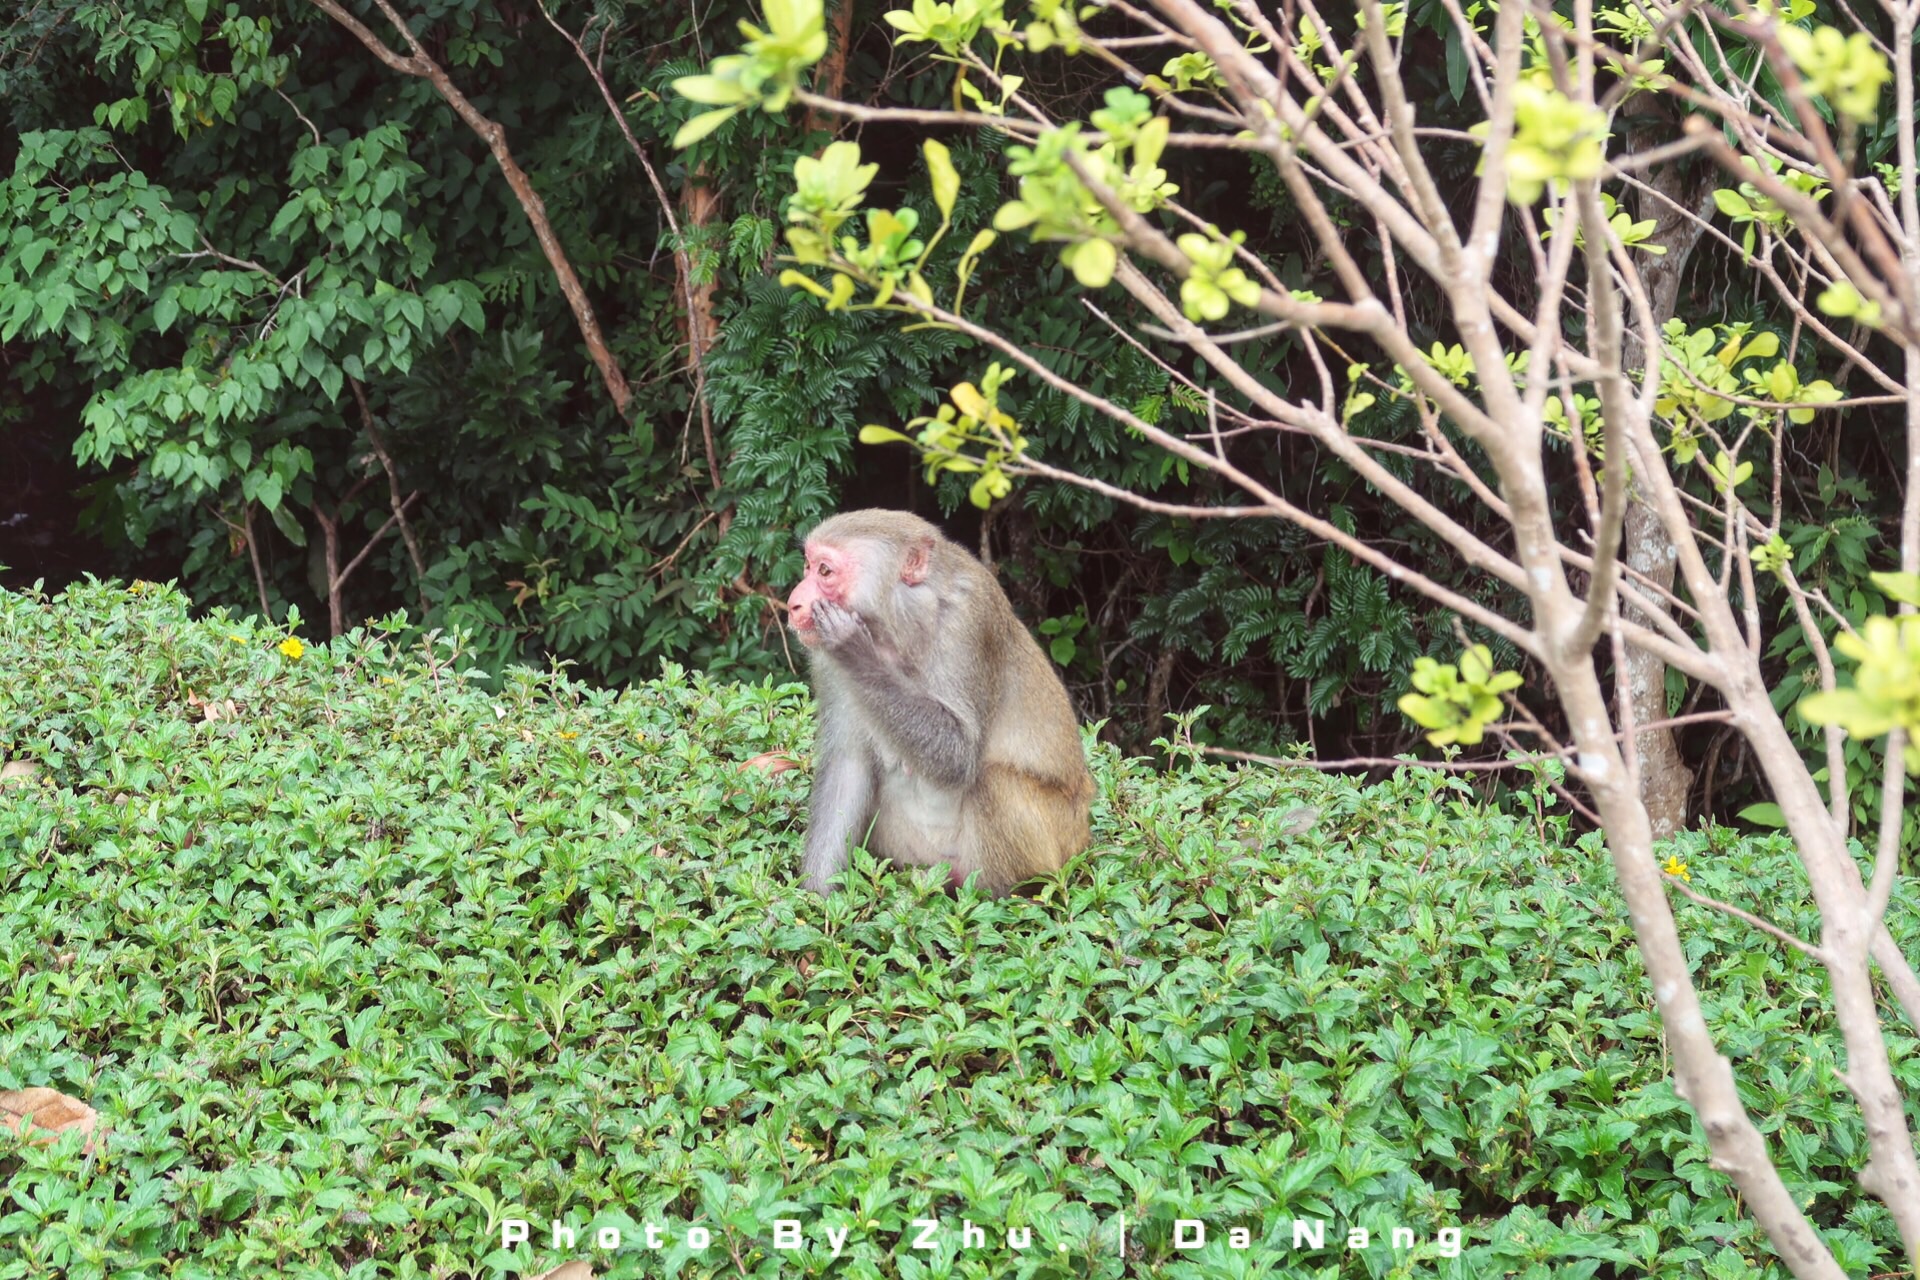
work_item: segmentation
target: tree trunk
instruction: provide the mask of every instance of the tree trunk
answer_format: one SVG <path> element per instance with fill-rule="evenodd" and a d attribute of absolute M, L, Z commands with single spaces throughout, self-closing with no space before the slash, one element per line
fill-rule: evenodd
<path fill-rule="evenodd" d="M 1679 209 L 1700 217 L 1710 215 L 1714 174 L 1710 166 L 1685 157 L 1652 167 L 1646 181 L 1665 201 L 1641 192 L 1639 218 L 1656 218 L 1657 227 L 1647 244 L 1665 247 L 1665 255 L 1633 252 L 1657 326 L 1673 315 L 1686 262 L 1701 233 L 1700 225 Z M 1685 826 L 1693 774 L 1681 757 L 1671 729 L 1660 728 L 1635 733 L 1641 797 L 1647 809 L 1654 839 L 1665 838 Z M 1625 512 L 1622 554 L 1627 567 L 1664 587 L 1672 587 L 1676 552 L 1658 515 L 1636 496 Z M 1625 676 L 1636 726 L 1667 720 L 1666 666 L 1656 654 L 1628 646 Z M 1646 364 L 1647 356 L 1640 348 L 1637 328 L 1629 325 L 1624 336 L 1627 368 Z M 1638 133 L 1671 135 L 1671 122 L 1648 120 L 1638 129 L 1628 128 L 1629 148 L 1639 143 Z M 1640 611 L 1628 606 L 1627 616 L 1641 622 Z"/>

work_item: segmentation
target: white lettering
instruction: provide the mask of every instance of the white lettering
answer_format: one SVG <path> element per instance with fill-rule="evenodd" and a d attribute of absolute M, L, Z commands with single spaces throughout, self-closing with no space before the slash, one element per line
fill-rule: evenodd
<path fill-rule="evenodd" d="M 937 1220 L 914 1219 L 910 1225 L 923 1228 L 919 1235 L 915 1237 L 909 1247 L 914 1249 L 931 1250 L 935 1248 L 934 1238 L 938 1231 L 939 1224 Z"/>
<path fill-rule="evenodd" d="M 555 1221 L 550 1225 L 550 1248 L 557 1251 L 563 1250 L 572 1251 L 577 1247 L 577 1233 L 571 1226 Z"/>
<path fill-rule="evenodd" d="M 1246 1250 L 1252 1243 L 1249 1229 L 1242 1227 L 1231 1229 L 1228 1237 L 1229 1247 L 1235 1250 Z"/>
<path fill-rule="evenodd" d="M 1175 1228 L 1174 1247 L 1179 1250 L 1191 1250 L 1200 1248 L 1205 1245 L 1206 1233 L 1205 1224 L 1199 1220 L 1175 1219 Z"/>
<path fill-rule="evenodd" d="M 1353 1227 L 1348 1231 L 1347 1244 L 1349 1249 L 1365 1249 L 1369 1247 L 1371 1240 L 1371 1235 L 1369 1229 L 1362 1227 Z"/>
<path fill-rule="evenodd" d="M 501 1248 L 509 1248 L 527 1242 L 529 1236 L 530 1224 L 525 1220 L 514 1218 L 503 1219 L 501 1226 Z"/>
<path fill-rule="evenodd" d="M 1325 1248 L 1325 1230 L 1326 1224 L 1324 1220 L 1316 1220 L 1310 1223 L 1304 1220 L 1294 1219 L 1292 1223 L 1292 1247 L 1296 1249 L 1301 1248 L 1304 1243 L 1310 1243 L 1313 1248 L 1320 1249 Z"/>
<path fill-rule="evenodd" d="M 963 1218 L 962 1243 L 962 1248 L 977 1248 L 984 1247 L 986 1243 L 985 1231 L 968 1220 Z"/>
<path fill-rule="evenodd" d="M 610 1226 L 601 1228 L 597 1231 L 595 1241 L 598 1248 L 602 1250 L 618 1250 L 622 1242 L 622 1235 L 619 1228 Z"/>
<path fill-rule="evenodd" d="M 688 1248 L 695 1250 L 703 1250 L 709 1247 L 711 1243 L 710 1230 L 702 1226 L 691 1226 L 688 1231 L 685 1242 Z"/>
<path fill-rule="evenodd" d="M 788 1219 L 775 1219 L 774 1226 L 773 1248 L 780 1250 L 789 1250 L 802 1248 L 801 1224 L 798 1220 Z"/>
<path fill-rule="evenodd" d="M 828 1227 L 826 1233 L 832 1258 L 838 1259 L 849 1236 L 851 1228 L 843 1226 L 836 1228 Z"/>
<path fill-rule="evenodd" d="M 1014 1250 L 1021 1251 L 1031 1248 L 1032 1240 L 1032 1231 L 1031 1226 L 1009 1230 L 1006 1237 L 1008 1246 Z"/>
<path fill-rule="evenodd" d="M 1459 1257 L 1462 1250 L 1462 1230 L 1457 1227 L 1445 1227 L 1436 1232 L 1435 1240 L 1441 1255 L 1450 1259 Z"/>
<path fill-rule="evenodd" d="M 1409 1227 L 1395 1227 L 1391 1234 L 1392 1247 L 1396 1249 L 1412 1249 L 1415 1244 L 1415 1232 Z"/>

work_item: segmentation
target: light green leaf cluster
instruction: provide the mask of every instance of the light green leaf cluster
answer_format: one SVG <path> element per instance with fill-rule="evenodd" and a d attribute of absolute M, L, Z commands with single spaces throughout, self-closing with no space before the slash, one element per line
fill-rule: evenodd
<path fill-rule="evenodd" d="M 1163 65 L 1161 73 L 1176 92 L 1187 92 L 1197 88 L 1212 90 L 1225 88 L 1217 67 L 1209 56 L 1200 52 L 1187 52 L 1170 59 Z"/>
<path fill-rule="evenodd" d="M 1476 371 L 1471 357 L 1459 343 L 1448 346 L 1436 340 L 1427 352 L 1422 353 L 1423 361 L 1457 387 L 1466 387 L 1473 381 Z"/>
<path fill-rule="evenodd" d="M 1514 87 L 1514 130 L 1505 157 L 1508 199 L 1517 204 L 1531 204 L 1540 198 L 1549 182 L 1576 181 L 1598 177 L 1603 167 L 1608 130 L 1605 113 L 1596 107 L 1576 103 L 1536 76 L 1520 80 Z M 1470 131 L 1484 138 L 1490 125 L 1483 121 Z"/>
<path fill-rule="evenodd" d="M 874 291 L 869 307 L 887 307 L 901 288 L 922 303 L 931 304 L 935 295 L 921 272 L 928 257 L 949 228 L 961 181 L 946 145 L 930 139 L 923 144 L 933 196 L 943 220 L 930 238 L 918 236 L 920 214 L 909 206 L 894 210 L 866 208 L 867 238 L 837 234 L 860 209 L 878 165 L 862 163 L 858 143 L 834 142 L 818 158 L 800 157 L 794 167 L 796 189 L 788 204 L 788 241 L 793 250 L 792 262 L 834 269 L 830 288 L 797 270 L 784 270 L 779 279 L 783 285 L 801 288 L 824 300 L 829 311 L 851 307 L 857 288 L 863 284 Z M 975 235 L 957 269 L 958 287 L 952 306 L 957 310 L 963 302 L 966 283 L 980 254 L 995 240 L 995 233 L 984 229 Z"/>
<path fill-rule="evenodd" d="M 1376 401 L 1374 394 L 1366 389 L 1365 379 L 1370 369 L 1369 364 L 1356 362 L 1349 365 L 1346 372 L 1349 388 L 1342 408 L 1342 421 L 1350 426 L 1356 416 L 1372 406 Z"/>
<path fill-rule="evenodd" d="M 1720 450 L 1714 459 L 1709 460 L 1703 455 L 1696 455 L 1717 491 L 1727 493 L 1737 488 L 1751 477 L 1754 468 L 1751 462 L 1736 462 L 1726 450 Z"/>
<path fill-rule="evenodd" d="M 1573 404 L 1573 420 L 1570 425 L 1564 396 L 1550 394 L 1542 404 L 1542 422 L 1557 434 L 1570 437 L 1575 428 L 1583 431 L 1589 453 L 1598 460 L 1604 461 L 1604 438 L 1600 416 L 1600 402 L 1597 397 L 1576 392 L 1571 397 Z"/>
<path fill-rule="evenodd" d="M 1774 574 L 1781 573 L 1794 558 L 1794 549 L 1781 534 L 1775 533 L 1766 543 L 1753 547 L 1750 552 L 1750 559 L 1760 572 Z"/>
<path fill-rule="evenodd" d="M 1089 147 L 1077 122 L 1042 134 L 1032 147 L 1010 146 L 1009 173 L 1019 179 L 1018 197 L 1000 207 L 993 224 L 1001 232 L 1027 228 L 1033 240 L 1067 240 L 1061 259 L 1081 284 L 1091 289 L 1106 286 L 1119 262 L 1111 237 L 1118 235 L 1117 222 L 1076 174 L 1068 159 L 1070 154 L 1133 211 L 1144 213 L 1163 205 L 1178 189 L 1158 165 L 1171 128 L 1167 118 L 1153 115 L 1151 100 L 1131 89 L 1117 86 L 1105 94 L 1105 106 L 1089 118 L 1102 137 L 1098 147 Z"/>
<path fill-rule="evenodd" d="M 1443 664 L 1425 656 L 1415 661 L 1411 682 L 1417 692 L 1402 695 L 1397 704 L 1404 714 L 1430 732 L 1426 735 L 1431 744 L 1473 746 L 1482 740 L 1486 727 L 1498 719 L 1504 706 L 1499 695 L 1520 687 L 1524 679 L 1515 671 L 1493 672 L 1491 651 L 1486 645 L 1474 645 L 1462 652 L 1458 664 Z"/>
<path fill-rule="evenodd" d="M 1624 247 L 1643 251 L 1659 257 L 1666 252 L 1666 246 L 1646 243 L 1657 229 L 1657 219 L 1634 220 L 1631 215 L 1619 209 L 1617 200 L 1610 194 L 1602 192 L 1599 197 L 1603 213 L 1610 229 Z M 1542 211 L 1542 218 L 1548 229 L 1543 235 L 1542 239 L 1550 239 L 1557 229 L 1561 211 L 1557 208 L 1549 208 Z M 1576 218 L 1574 226 L 1575 244 L 1585 248 L 1584 232 Z"/>
<path fill-rule="evenodd" d="M 1076 10 L 1073 0 L 1028 0 L 1034 19 L 1024 30 L 1027 49 L 1035 54 L 1056 46 L 1069 55 L 1078 54 L 1083 46 L 1080 19 L 1100 12 L 1104 5 L 1084 5 Z"/>
<path fill-rule="evenodd" d="M 1697 428 L 1725 419 L 1737 407 L 1729 397 L 1739 391 L 1732 367 L 1741 360 L 1775 356 L 1779 349 L 1779 338 L 1769 330 L 1750 335 L 1746 325 L 1727 326 L 1725 336 L 1713 327 L 1688 332 L 1684 321 L 1675 317 L 1665 324 L 1660 387 L 1654 410 L 1671 425 L 1673 450 L 1678 463 L 1691 463 L 1698 451 Z"/>
<path fill-rule="evenodd" d="M 1181 285 L 1181 311 L 1185 311 L 1188 320 L 1224 320 L 1230 300 L 1245 307 L 1260 305 L 1260 286 L 1234 263 L 1233 251 L 1247 235 L 1237 229 L 1230 238 L 1221 238 L 1218 226 L 1210 226 L 1212 237 L 1189 231 L 1174 242 L 1192 265 Z"/>
<path fill-rule="evenodd" d="M 1261 289 L 1235 262 L 1235 248 L 1244 238 L 1244 232 L 1235 232 L 1231 238 L 1221 238 L 1217 228 L 1208 228 L 1214 234 L 1187 233 L 1177 237 L 1176 244 L 1192 265 L 1181 285 L 1183 312 L 1192 320 L 1218 321 L 1227 315 L 1230 301 L 1251 308 L 1259 303 Z"/>
<path fill-rule="evenodd" d="M 1714 194 L 1715 206 L 1736 225 L 1744 227 L 1742 247 L 1750 255 L 1754 249 L 1758 229 L 1777 235 L 1792 225 L 1785 208 L 1760 192 L 1752 182 L 1742 182 L 1736 190 L 1717 189 Z M 1830 190 L 1819 175 L 1798 170 L 1786 170 L 1778 157 L 1768 156 L 1764 158 L 1766 170 L 1780 180 L 1782 184 L 1816 202 L 1824 199 Z M 1752 156 L 1741 158 L 1748 169 L 1758 173 L 1761 167 Z"/>
<path fill-rule="evenodd" d="M 784 111 L 803 74 L 827 52 L 822 0 L 763 0 L 768 28 L 763 30 L 742 19 L 738 25 L 745 38 L 744 53 L 716 58 L 706 74 L 682 77 L 674 82 L 674 89 L 683 97 L 716 108 L 693 117 L 676 132 L 674 146 L 681 149 L 707 136 L 741 110 L 757 105 L 770 112 Z"/>
<path fill-rule="evenodd" d="M 1807 92 L 1827 99 L 1840 114 L 1855 122 L 1871 122 L 1876 118 L 1882 90 L 1892 79 L 1891 69 L 1866 32 L 1845 33 L 1825 24 L 1811 29 L 1782 24 L 1777 33 L 1780 45 L 1801 73 Z"/>
<path fill-rule="evenodd" d="M 1867 618 L 1857 633 L 1843 632 L 1834 639 L 1834 650 L 1857 663 L 1852 687 L 1817 692 L 1801 700 L 1799 710 L 1804 719 L 1815 725 L 1838 725 L 1854 738 L 1871 740 L 1900 727 L 1912 735 L 1920 726 L 1920 613 Z M 1907 574 L 1873 574 L 1873 582 L 1894 599 L 1911 602 L 1920 593 L 1920 583 Z M 1914 752 L 1909 748 L 1908 769 L 1913 770 Z"/>
<path fill-rule="evenodd" d="M 1380 6 L 1383 17 L 1383 26 L 1387 36 L 1397 39 L 1403 36 L 1406 16 L 1404 0 L 1388 0 Z M 1356 8 L 1355 15 L 1357 29 L 1364 31 L 1367 25 L 1367 11 L 1363 8 Z"/>
<path fill-rule="evenodd" d="M 1004 0 L 915 0 L 910 10 L 894 10 L 883 15 L 886 22 L 901 32 L 899 43 L 929 42 L 934 44 L 950 57 L 959 56 L 984 29 L 993 32 L 1002 39 L 1011 39 L 1013 28 L 1004 16 Z"/>
<path fill-rule="evenodd" d="M 1664 60 L 1649 58 L 1630 64 L 1615 49 L 1634 50 L 1653 37 L 1655 29 L 1652 17 L 1638 0 L 1627 0 L 1624 4 L 1614 7 L 1601 7 L 1595 11 L 1595 27 L 1608 34 L 1602 53 L 1605 65 L 1617 75 L 1628 78 L 1635 89 L 1660 90 L 1672 82 L 1664 74 Z"/>
<path fill-rule="evenodd" d="M 1843 279 L 1829 284 L 1816 299 L 1816 306 L 1825 314 L 1839 318 L 1852 319 L 1869 328 L 1878 327 L 1882 322 L 1882 310 L 1879 302 L 1865 299 L 1853 284 Z"/>
<path fill-rule="evenodd" d="M 858 143 L 843 141 L 830 144 L 819 157 L 800 156 L 794 163 L 795 190 L 788 200 L 787 217 L 791 225 L 786 234 L 796 261 L 810 265 L 825 265 L 835 237 L 844 223 L 862 208 L 868 187 L 880 168 L 876 163 L 863 163 Z"/>
<path fill-rule="evenodd" d="M 950 396 L 934 414 L 917 417 L 908 422 L 908 433 L 879 425 L 863 426 L 859 439 L 865 444 L 904 442 L 915 445 L 922 454 L 927 483 L 932 483 L 941 472 L 976 474 L 968 495 L 974 505 L 983 509 L 1010 492 L 1012 481 L 1005 468 L 1026 453 L 1027 445 L 1018 422 L 999 407 L 999 390 L 1016 375 L 1014 370 L 997 362 L 990 364 L 978 388 L 966 381 L 951 387 Z"/>
<path fill-rule="evenodd" d="M 1787 418 L 1793 424 L 1804 424 L 1812 421 L 1816 412 L 1815 406 L 1835 402 L 1842 398 L 1841 391 L 1824 378 L 1802 383 L 1797 369 L 1788 361 L 1780 360 L 1768 369 L 1745 369 L 1742 376 L 1756 397 L 1768 399 L 1778 403 L 1805 406 L 1787 409 Z"/>

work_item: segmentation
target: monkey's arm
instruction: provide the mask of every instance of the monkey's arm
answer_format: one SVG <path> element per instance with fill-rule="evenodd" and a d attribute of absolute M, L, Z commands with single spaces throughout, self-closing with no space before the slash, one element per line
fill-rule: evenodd
<path fill-rule="evenodd" d="M 980 768 L 982 730 L 979 715 L 961 697 L 942 698 L 923 680 L 904 670 L 899 656 L 883 651 L 864 622 L 856 614 L 824 600 L 813 611 L 822 644 L 844 671 L 869 718 L 905 757 L 912 770 L 940 786 L 970 787 Z"/>
<path fill-rule="evenodd" d="M 833 890 L 835 880 L 845 868 L 851 843 L 864 839 L 873 814 L 876 787 L 872 757 L 864 743 L 845 740 L 839 713 L 823 705 L 814 756 L 816 763 L 802 865 L 804 887 L 823 896 Z"/>

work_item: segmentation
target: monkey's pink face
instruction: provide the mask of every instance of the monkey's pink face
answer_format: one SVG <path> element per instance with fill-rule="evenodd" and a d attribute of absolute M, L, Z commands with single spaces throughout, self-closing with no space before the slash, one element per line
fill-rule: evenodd
<path fill-rule="evenodd" d="M 803 645 L 811 646 L 817 642 L 814 607 L 823 600 L 845 608 L 856 578 L 856 562 L 845 548 L 811 541 L 806 545 L 806 572 L 802 580 L 792 591 L 788 600 L 790 624 Z"/>

